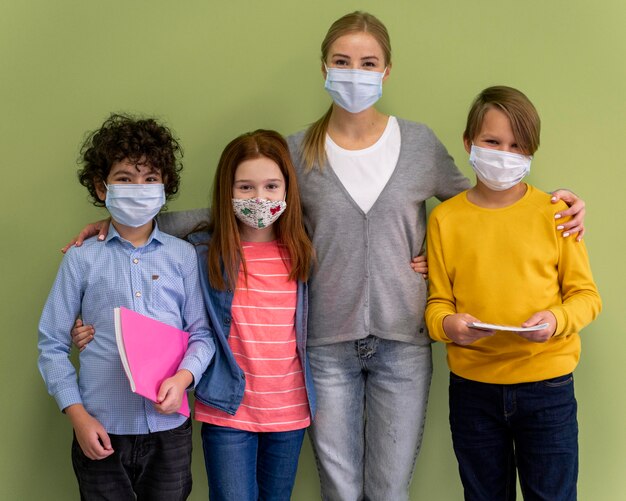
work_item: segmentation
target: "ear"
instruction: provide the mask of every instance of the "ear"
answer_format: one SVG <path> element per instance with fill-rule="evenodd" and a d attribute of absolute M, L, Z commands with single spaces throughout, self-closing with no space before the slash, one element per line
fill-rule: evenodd
<path fill-rule="evenodd" d="M 469 153 L 471 152 L 471 147 L 472 143 L 467 137 L 463 136 L 463 141 L 466 152 Z"/>
<path fill-rule="evenodd" d="M 324 80 L 326 80 L 327 74 L 326 66 L 324 62 L 322 62 L 321 66 L 321 70 Z"/>
<path fill-rule="evenodd" d="M 94 179 L 94 184 L 97 196 L 100 201 L 103 202 L 106 200 L 106 188 L 104 185 L 103 181 L 98 178 L 99 179 Z"/>
<path fill-rule="evenodd" d="M 390 63 L 386 68 L 385 73 L 383 77 L 383 83 L 389 76 L 392 68 L 392 64 Z"/>

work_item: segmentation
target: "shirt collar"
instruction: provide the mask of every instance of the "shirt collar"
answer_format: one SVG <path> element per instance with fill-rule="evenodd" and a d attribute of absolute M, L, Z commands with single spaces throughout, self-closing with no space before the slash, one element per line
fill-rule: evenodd
<path fill-rule="evenodd" d="M 159 229 L 157 223 L 155 219 L 153 229 L 147 241 L 142 247 L 146 247 L 150 245 L 154 240 L 155 243 L 162 244 L 163 242 L 163 233 Z M 105 242 L 108 243 L 113 240 L 117 240 L 122 243 L 126 243 L 130 244 L 128 241 L 122 238 L 116 229 L 113 224 L 110 224 L 108 233 L 105 239 Z"/>

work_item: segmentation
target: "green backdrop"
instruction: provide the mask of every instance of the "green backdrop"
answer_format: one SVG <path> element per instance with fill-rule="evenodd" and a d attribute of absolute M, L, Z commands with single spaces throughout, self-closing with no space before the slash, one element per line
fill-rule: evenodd
<path fill-rule="evenodd" d="M 60 247 L 87 222 L 100 218 L 103 212 L 88 205 L 86 191 L 76 181 L 78 146 L 85 132 L 98 126 L 112 110 L 155 115 L 168 122 L 181 138 L 186 153 L 181 192 L 171 209 L 206 206 L 214 168 L 223 146 L 239 132 L 261 127 L 292 133 L 316 119 L 329 105 L 320 72 L 319 44 L 332 20 L 359 7 L 377 14 L 388 26 L 394 49 L 393 69 L 379 106 L 383 111 L 431 125 L 466 174 L 471 174 L 460 138 L 466 113 L 473 96 L 488 85 L 507 84 L 520 88 L 534 101 L 543 119 L 542 145 L 534 162 L 530 182 L 548 190 L 564 185 L 582 194 L 588 205 L 586 241 L 605 307 L 601 317 L 583 332 L 583 356 L 575 377 L 579 402 L 581 465 L 579 488 L 581 499 L 606 500 L 626 499 L 624 480 L 626 439 L 623 358 L 626 346 L 623 249 L 626 243 L 622 194 L 626 181 L 623 147 L 626 141 L 626 4 L 621 0 L 498 0 L 314 1 L 163 1 L 5 0 L 0 6 L 0 119 L 2 274 L 1 397 L 0 500 L 78 499 L 69 457 L 71 428 L 46 391 L 36 367 L 37 321 L 61 258 Z M 411 489 L 413 499 L 454 500 L 462 496 L 448 431 L 445 351 L 435 347 L 435 370 L 423 447 Z M 303 452 L 293 499 L 319 499 L 317 475 L 308 441 Z M 196 428 L 193 500 L 207 499 L 207 490 L 200 444 Z"/>

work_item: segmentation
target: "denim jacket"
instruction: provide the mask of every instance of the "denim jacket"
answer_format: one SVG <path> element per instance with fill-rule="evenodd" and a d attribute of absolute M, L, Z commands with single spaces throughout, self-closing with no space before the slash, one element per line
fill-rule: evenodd
<path fill-rule="evenodd" d="M 245 386 L 245 374 L 238 365 L 228 344 L 228 340 L 231 324 L 231 310 L 234 292 L 230 289 L 222 291 L 214 289 L 209 283 L 207 262 L 208 244 L 211 235 L 206 232 L 197 232 L 188 236 L 188 240 L 194 245 L 197 253 L 202 291 L 209 318 L 209 323 L 214 335 L 216 350 L 213 359 L 195 388 L 196 399 L 206 405 L 219 409 L 231 415 L 235 414 L 243 398 Z M 298 281 L 295 325 L 297 353 L 303 369 L 306 389 L 311 416 L 313 418 L 315 411 L 315 393 L 306 351 L 308 303 L 306 283 Z"/>

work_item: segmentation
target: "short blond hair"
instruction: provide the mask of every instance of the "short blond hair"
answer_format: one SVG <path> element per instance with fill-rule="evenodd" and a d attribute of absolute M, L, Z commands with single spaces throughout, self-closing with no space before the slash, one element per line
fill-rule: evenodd
<path fill-rule="evenodd" d="M 499 109 L 509 118 L 514 137 L 520 149 L 526 154 L 531 155 L 536 152 L 540 144 L 540 118 L 536 109 L 527 96 L 517 89 L 505 86 L 493 86 L 483 90 L 474 100 L 469 111 L 466 126 L 463 137 L 466 142 L 472 142 L 480 132 L 486 112 L 491 108 Z"/>

